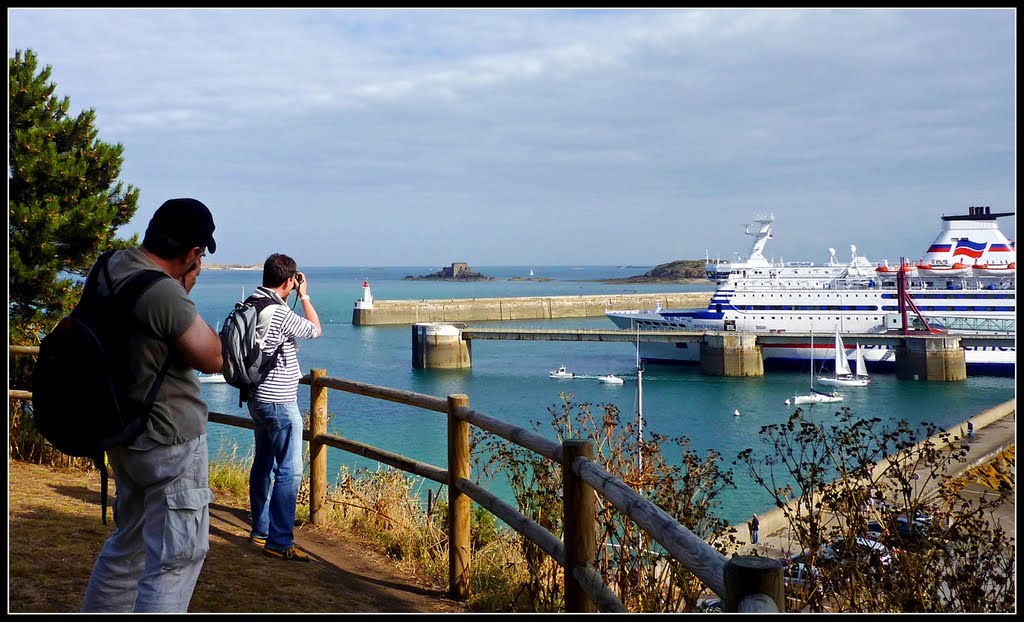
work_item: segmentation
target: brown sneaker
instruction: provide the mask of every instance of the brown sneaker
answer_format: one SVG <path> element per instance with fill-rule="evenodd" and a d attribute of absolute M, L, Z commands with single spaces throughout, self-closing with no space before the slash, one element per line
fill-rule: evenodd
<path fill-rule="evenodd" d="M 287 560 L 307 563 L 311 561 L 311 558 L 306 554 L 300 551 L 294 546 L 282 551 L 266 548 L 263 549 L 263 554 L 270 557 Z"/>
<path fill-rule="evenodd" d="M 257 535 L 249 535 L 249 542 L 255 545 L 260 546 L 265 546 L 266 542 L 266 537 Z"/>

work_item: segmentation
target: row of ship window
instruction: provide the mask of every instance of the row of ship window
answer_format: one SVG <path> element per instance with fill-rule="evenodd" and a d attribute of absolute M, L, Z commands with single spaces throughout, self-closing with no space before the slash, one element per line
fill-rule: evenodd
<path fill-rule="evenodd" d="M 1015 299 L 1015 294 L 1007 293 L 986 293 L 982 292 L 962 293 L 951 293 L 947 292 L 937 293 L 925 293 L 915 292 L 911 295 L 915 301 L 925 299 L 949 299 L 954 300 L 977 299 L 985 300 L 994 299 L 998 300 Z M 779 293 L 779 298 L 803 298 L 804 294 Z M 851 294 L 850 298 L 862 297 L 873 298 L 880 297 L 875 293 L 867 293 L 865 294 Z M 807 294 L 807 298 L 835 297 L 831 292 L 824 294 Z M 879 296 L 883 299 L 896 299 L 899 295 L 895 293 L 884 293 Z M 761 294 L 761 297 L 775 298 L 776 294 L 771 293 L 769 294 Z"/>
<path fill-rule="evenodd" d="M 730 307 L 739 311 L 798 311 L 873 312 L 881 311 L 894 312 L 899 310 L 898 305 L 884 305 L 880 307 L 876 305 L 734 305 Z M 918 308 L 923 312 L 927 311 L 968 312 L 1015 312 L 1015 306 L 956 305 L 923 305 L 917 304 Z M 716 311 L 721 312 L 721 305 L 716 305 Z"/>

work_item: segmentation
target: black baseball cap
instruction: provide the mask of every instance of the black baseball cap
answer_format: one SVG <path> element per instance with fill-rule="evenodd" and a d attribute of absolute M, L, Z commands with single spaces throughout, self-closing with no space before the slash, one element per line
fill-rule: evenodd
<path fill-rule="evenodd" d="M 216 243 L 212 235 L 215 228 L 212 214 L 205 204 L 193 198 L 177 198 L 165 201 L 156 211 L 149 222 L 146 234 L 159 233 L 179 243 L 185 247 L 205 247 L 211 253 L 215 253 Z"/>

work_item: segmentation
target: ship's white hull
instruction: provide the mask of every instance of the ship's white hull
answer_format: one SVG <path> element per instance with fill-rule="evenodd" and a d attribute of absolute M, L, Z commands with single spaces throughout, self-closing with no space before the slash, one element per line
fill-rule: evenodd
<path fill-rule="evenodd" d="M 850 247 L 852 258 L 847 264 L 838 261 L 832 248 L 828 262 L 818 266 L 811 262 L 775 263 L 764 257 L 764 247 L 771 238 L 774 215 L 758 216 L 744 233 L 755 238 L 748 258 L 731 261 L 708 261 L 705 274 L 718 285 L 707 308 L 609 311 L 605 315 L 621 329 L 638 330 L 719 331 L 816 334 L 885 333 L 917 321 L 952 334 L 991 334 L 1016 335 L 1015 246 L 999 230 L 996 219 L 1013 213 L 992 213 L 989 207 L 972 206 L 965 215 L 942 216 L 943 227 L 915 268 L 909 262 L 873 264 Z M 965 347 L 965 360 L 969 373 L 1015 374 L 1015 347 Z M 774 343 L 761 349 L 765 364 L 805 364 L 811 359 L 833 361 L 835 347 L 815 344 L 813 357 L 807 344 L 794 339 L 793 343 Z M 639 353 L 645 361 L 697 363 L 700 358 L 697 344 L 640 342 Z M 884 369 L 895 362 L 895 351 L 888 346 L 864 344 L 864 356 L 871 369 Z"/>
<path fill-rule="evenodd" d="M 965 352 L 965 364 L 970 372 L 1006 375 L 1015 372 L 1015 348 L 989 347 L 966 347 Z M 647 362 L 676 364 L 698 364 L 700 360 L 699 344 L 685 343 L 641 342 L 639 347 L 642 360 Z M 779 344 L 775 346 L 765 346 L 762 350 L 762 359 L 766 365 L 806 369 L 812 357 L 807 343 L 795 342 L 791 344 Z M 863 345 L 865 360 L 873 371 L 893 370 L 897 354 L 892 348 L 878 345 Z M 814 361 L 829 360 L 833 355 L 833 349 L 815 347 Z"/>

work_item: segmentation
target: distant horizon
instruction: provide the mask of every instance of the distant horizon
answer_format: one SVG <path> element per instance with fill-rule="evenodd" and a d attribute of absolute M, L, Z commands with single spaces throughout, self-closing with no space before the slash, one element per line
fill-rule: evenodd
<path fill-rule="evenodd" d="M 610 268 L 652 268 L 663 264 L 649 264 L 643 265 L 633 264 L 527 264 L 504 264 L 480 265 L 481 268 L 533 268 L 540 267 L 585 268 L 589 267 Z M 299 266 L 300 271 L 303 267 L 310 268 L 369 268 L 373 269 L 402 268 L 419 268 L 421 264 L 394 264 L 388 265 L 356 264 L 346 265 L 308 264 Z M 245 263 L 219 263 L 206 261 L 202 266 L 206 269 L 241 269 L 241 267 L 262 267 L 264 261 Z M 436 270 L 445 267 L 450 267 L 451 263 L 438 266 L 427 266 L 424 268 Z M 705 261 L 701 260 L 673 260 L 664 263 L 670 263 L 676 261 Z M 475 269 L 475 264 L 466 262 L 471 269 Z"/>

